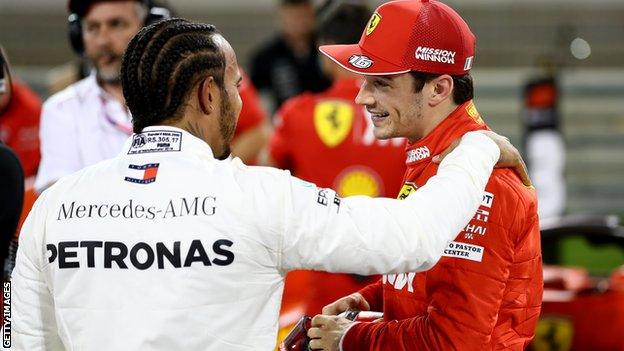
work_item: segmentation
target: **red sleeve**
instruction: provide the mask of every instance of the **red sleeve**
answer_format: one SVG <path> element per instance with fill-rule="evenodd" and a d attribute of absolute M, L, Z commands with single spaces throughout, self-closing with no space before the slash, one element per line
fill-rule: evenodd
<path fill-rule="evenodd" d="M 371 311 L 383 311 L 383 287 L 380 279 L 374 283 L 368 285 L 360 290 L 359 292 L 364 298 L 368 302 Z"/>
<path fill-rule="evenodd" d="M 241 73 L 243 78 L 239 92 L 243 105 L 239 117 L 235 133 L 235 137 L 254 127 L 262 124 L 267 120 L 266 115 L 261 105 L 259 98 L 255 89 L 248 77 L 242 72 Z"/>
<path fill-rule="evenodd" d="M 491 208 L 481 207 L 480 210 L 487 212 L 489 223 L 483 221 L 485 214 L 479 217 L 475 216 L 469 224 L 474 226 L 466 236 L 468 225 L 445 251 L 445 255 L 433 269 L 426 273 L 426 291 L 429 303 L 426 314 L 416 316 L 412 318 L 374 323 L 359 323 L 349 329 L 343 340 L 343 350 L 394 350 L 398 351 L 429 350 L 471 350 L 480 351 L 488 347 L 498 316 L 514 256 L 514 245 L 508 234 L 509 229 L 503 227 L 495 217 L 506 216 L 502 221 L 515 223 L 517 218 L 524 218 L 517 202 L 505 206 L 505 212 L 501 213 L 497 205 L 505 205 L 503 200 L 495 197 Z M 482 247 L 483 257 L 469 255 L 474 260 L 450 256 L 452 244 L 457 249 L 457 244 L 469 244 L 474 248 Z M 517 292 L 513 298 L 518 299 L 526 298 L 523 292 Z M 523 345 L 509 345 L 509 349 L 524 349 Z M 504 227 L 513 228 L 508 224 Z"/>

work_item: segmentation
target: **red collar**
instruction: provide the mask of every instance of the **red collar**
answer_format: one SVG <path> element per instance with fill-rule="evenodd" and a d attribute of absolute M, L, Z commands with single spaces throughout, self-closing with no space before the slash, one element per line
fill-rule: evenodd
<path fill-rule="evenodd" d="M 445 150 L 453 141 L 469 131 L 489 129 L 483 121 L 472 100 L 469 100 L 458 107 L 431 131 L 428 135 L 414 143 L 406 145 L 406 165 L 410 168 L 416 167 L 420 164 L 426 165 L 431 162 L 431 158 Z"/>

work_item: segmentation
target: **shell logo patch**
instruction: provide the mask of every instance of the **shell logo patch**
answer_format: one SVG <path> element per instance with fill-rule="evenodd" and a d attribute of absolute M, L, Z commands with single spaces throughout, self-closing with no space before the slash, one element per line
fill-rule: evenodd
<path fill-rule="evenodd" d="M 574 328 L 572 321 L 570 319 L 563 316 L 548 316 L 540 318 L 536 328 L 535 338 L 532 345 L 534 350 L 539 351 L 567 351 L 571 349 L 573 340 Z"/>
<path fill-rule="evenodd" d="M 379 177 L 371 170 L 360 168 L 350 169 L 342 172 L 342 174 L 338 176 L 336 183 L 336 188 L 340 196 L 343 197 L 357 195 L 364 195 L 374 197 L 380 196 L 382 192 L 382 186 L 379 181 Z"/>
<path fill-rule="evenodd" d="M 366 36 L 370 35 L 377 27 L 381 20 L 381 16 L 377 13 L 375 12 L 370 19 L 366 28 Z"/>
<path fill-rule="evenodd" d="M 397 199 L 402 200 L 406 199 L 412 192 L 416 191 L 418 187 L 413 183 L 412 182 L 408 182 L 403 185 L 397 197 Z"/>
<path fill-rule="evenodd" d="M 322 142 L 327 146 L 331 148 L 335 147 L 344 141 L 351 131 L 354 117 L 354 110 L 351 104 L 340 101 L 326 101 L 316 104 L 314 112 L 314 125 L 317 133 Z"/>
<path fill-rule="evenodd" d="M 472 101 L 465 107 L 465 109 L 469 116 L 475 120 L 478 124 L 482 124 L 484 123 L 480 115 L 480 114 L 476 108 L 476 107 Z"/>

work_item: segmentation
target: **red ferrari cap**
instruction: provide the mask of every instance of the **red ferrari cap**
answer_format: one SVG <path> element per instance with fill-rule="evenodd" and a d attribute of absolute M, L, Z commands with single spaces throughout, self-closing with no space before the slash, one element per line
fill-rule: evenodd
<path fill-rule="evenodd" d="M 466 23 L 454 10 L 439 1 L 431 0 L 398 0 L 383 4 L 377 8 L 368 23 L 358 44 L 346 45 L 327 45 L 319 47 L 320 51 L 347 70 L 364 75 L 382 75 L 397 74 L 412 71 L 441 74 L 460 75 L 468 74 L 473 65 L 476 41 L 475 37 Z"/>

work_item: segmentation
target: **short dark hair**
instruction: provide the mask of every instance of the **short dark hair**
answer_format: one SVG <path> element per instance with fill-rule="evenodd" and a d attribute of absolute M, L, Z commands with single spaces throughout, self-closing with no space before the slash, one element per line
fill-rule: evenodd
<path fill-rule="evenodd" d="M 338 6 L 331 5 L 321 14 L 317 30 L 320 41 L 325 43 L 338 44 L 350 44 L 358 42 L 364 29 L 366 26 L 372 14 L 371 10 L 365 5 L 361 4 L 340 3 Z"/>
<path fill-rule="evenodd" d="M 176 18 L 158 22 L 142 29 L 130 42 L 123 58 L 121 70 L 121 78 L 124 97 L 132 115 L 134 132 L 139 134 L 145 127 L 180 117 L 179 113 L 191 90 L 197 83 L 211 75 L 222 90 L 225 67 L 225 60 L 223 52 L 214 41 L 214 36 L 219 33 L 214 25 L 193 23 L 183 19 Z"/>
<path fill-rule="evenodd" d="M 459 105 L 474 98 L 474 90 L 472 77 L 468 74 L 460 76 L 456 74 L 452 76 L 454 86 L 453 91 L 453 100 L 455 104 Z M 410 71 L 410 73 L 414 79 L 414 89 L 417 93 L 421 91 L 426 83 L 440 76 L 440 74 L 424 73 L 422 72 Z"/>

